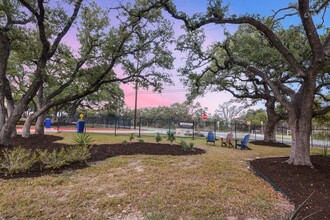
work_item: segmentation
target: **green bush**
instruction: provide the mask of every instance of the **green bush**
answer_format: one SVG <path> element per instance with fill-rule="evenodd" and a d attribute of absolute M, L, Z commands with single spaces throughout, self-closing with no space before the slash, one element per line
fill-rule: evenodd
<path fill-rule="evenodd" d="M 181 140 L 180 144 L 181 148 L 185 151 L 189 151 L 192 150 L 192 149 L 194 145 L 195 144 L 191 143 L 187 144 L 184 140 Z"/>
<path fill-rule="evenodd" d="M 39 155 L 39 159 L 45 167 L 45 168 L 56 169 L 66 165 L 69 165 L 67 153 L 65 149 L 63 148 L 62 147 L 60 151 L 56 151 L 55 149 L 51 152 L 50 152 L 47 150 L 41 151 L 43 150 L 37 150 L 37 151 Z"/>
<path fill-rule="evenodd" d="M 157 143 L 161 142 L 163 138 L 162 137 L 160 134 L 160 133 L 157 132 L 157 134 L 155 138 L 155 139 Z"/>
<path fill-rule="evenodd" d="M 132 141 L 135 137 L 133 133 L 131 133 L 129 139 L 131 143 Z"/>
<path fill-rule="evenodd" d="M 194 145 L 195 144 L 191 142 L 190 144 L 189 142 L 190 149 L 193 149 Z"/>
<path fill-rule="evenodd" d="M 139 143 L 144 143 L 146 142 L 142 139 L 139 139 Z"/>
<path fill-rule="evenodd" d="M 129 145 L 129 141 L 125 140 L 124 139 L 123 144 L 127 145 L 128 143 Z"/>
<path fill-rule="evenodd" d="M 0 158 L 0 172 L 11 175 L 17 173 L 23 173 L 27 171 L 29 169 L 38 161 L 37 156 L 35 153 L 30 150 L 20 147 L 11 150 L 7 149 L 3 150 L 2 155 L 3 153 L 3 158 Z"/>
<path fill-rule="evenodd" d="M 81 133 L 83 134 L 75 134 L 73 138 L 73 141 L 75 145 L 90 145 L 93 140 L 92 139 L 91 135 L 86 133 Z"/>
<path fill-rule="evenodd" d="M 167 140 L 170 141 L 171 146 L 176 139 L 175 136 L 175 132 L 169 132 L 171 131 L 167 132 L 167 137 L 168 135 Z"/>
<path fill-rule="evenodd" d="M 86 145 L 82 145 L 80 146 L 75 146 L 71 147 L 66 150 L 66 159 L 68 163 L 81 162 L 86 162 L 91 156 L 90 149 L 92 148 Z"/>

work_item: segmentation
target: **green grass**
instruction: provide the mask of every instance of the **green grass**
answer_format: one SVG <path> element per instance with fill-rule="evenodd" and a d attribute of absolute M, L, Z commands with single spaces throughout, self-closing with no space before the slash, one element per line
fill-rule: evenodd
<path fill-rule="evenodd" d="M 254 217 L 260 219 L 278 219 L 283 215 L 278 206 L 285 201 L 279 193 L 273 190 L 271 186 L 258 178 L 248 170 L 248 160 L 260 157 L 289 156 L 290 149 L 277 148 L 249 145 L 253 150 L 245 151 L 228 148 L 221 148 L 219 140 L 215 145 L 206 145 L 205 138 L 193 140 L 184 139 L 194 143 L 196 147 L 205 149 L 207 153 L 202 155 L 186 156 L 163 156 L 145 155 L 123 156 L 115 157 L 92 164 L 87 168 L 81 170 L 69 171 L 62 174 L 31 178 L 6 180 L 0 179 L 0 219 L 62 219 L 66 218 L 81 219 L 117 219 L 125 217 L 129 219 L 220 219 L 231 216 Z M 116 136 L 105 134 L 92 134 L 93 144 L 110 143 L 121 143 L 129 138 L 129 134 Z M 55 134 L 65 138 L 61 142 L 72 144 L 71 140 L 72 134 L 63 133 Z M 155 142 L 155 137 L 142 136 L 146 142 Z M 178 138 L 175 143 L 179 143 L 182 139 Z M 160 143 L 169 143 L 164 140 Z"/>

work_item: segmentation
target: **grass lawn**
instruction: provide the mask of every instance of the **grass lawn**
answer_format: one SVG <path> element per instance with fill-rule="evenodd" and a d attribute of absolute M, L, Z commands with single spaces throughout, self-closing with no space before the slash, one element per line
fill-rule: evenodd
<path fill-rule="evenodd" d="M 289 206 L 287 201 L 269 185 L 249 171 L 247 161 L 259 157 L 288 156 L 290 149 L 249 145 L 254 150 L 248 151 L 237 150 L 230 148 L 221 148 L 219 140 L 216 145 L 206 144 L 204 139 L 184 139 L 188 142 L 194 142 L 196 147 L 206 149 L 206 154 L 186 156 L 167 156 L 145 155 L 121 156 L 109 158 L 103 161 L 92 163 L 89 167 L 79 170 L 71 170 L 63 173 L 33 178 L 12 179 L 8 180 L 0 179 L 0 219 L 152 219 L 220 219 L 228 217 L 236 217 L 266 219 L 280 219 Z M 94 140 L 93 144 L 112 143 L 121 143 L 125 140 L 129 140 L 129 135 L 115 137 L 108 134 L 91 134 Z M 55 134 L 64 137 L 63 143 L 71 143 L 72 134 L 68 133 Z M 155 142 L 154 137 L 142 137 L 147 142 Z M 181 141 L 177 138 L 176 143 Z"/>

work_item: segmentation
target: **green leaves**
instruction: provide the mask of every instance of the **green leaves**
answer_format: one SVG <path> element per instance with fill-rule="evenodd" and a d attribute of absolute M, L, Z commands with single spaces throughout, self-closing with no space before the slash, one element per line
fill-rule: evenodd
<path fill-rule="evenodd" d="M 171 146 L 176 139 L 175 134 L 175 132 L 172 132 L 168 131 L 167 134 L 167 140 L 170 142 Z"/>
<path fill-rule="evenodd" d="M 73 141 L 76 145 L 80 146 L 84 146 L 91 145 L 89 144 L 93 141 L 91 135 L 86 133 L 78 134 L 78 133 L 73 136 Z"/>
<path fill-rule="evenodd" d="M 161 142 L 163 138 L 162 137 L 158 131 L 157 134 L 155 138 L 156 141 L 159 145 L 159 142 Z"/>
<path fill-rule="evenodd" d="M 35 153 L 30 150 L 20 147 L 19 147 L 12 150 L 6 149 L 4 149 L 2 153 L 4 157 L 0 157 L 0 172 L 11 175 L 17 173 L 23 173 L 30 169 L 38 160 L 36 153 Z"/>

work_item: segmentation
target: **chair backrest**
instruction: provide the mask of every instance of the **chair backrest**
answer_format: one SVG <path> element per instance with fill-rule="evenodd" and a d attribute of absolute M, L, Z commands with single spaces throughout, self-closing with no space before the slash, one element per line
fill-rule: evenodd
<path fill-rule="evenodd" d="M 250 137 L 250 134 L 249 134 L 245 136 L 242 141 L 242 145 L 247 145 L 249 141 Z"/>
<path fill-rule="evenodd" d="M 214 142 L 215 140 L 215 136 L 213 132 L 211 130 L 209 133 L 208 131 L 207 140 L 207 141 Z"/>
<path fill-rule="evenodd" d="M 226 137 L 226 143 L 231 143 L 233 139 L 233 133 L 231 132 L 229 132 Z"/>

